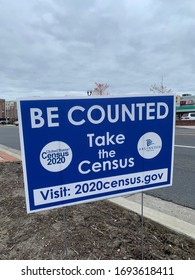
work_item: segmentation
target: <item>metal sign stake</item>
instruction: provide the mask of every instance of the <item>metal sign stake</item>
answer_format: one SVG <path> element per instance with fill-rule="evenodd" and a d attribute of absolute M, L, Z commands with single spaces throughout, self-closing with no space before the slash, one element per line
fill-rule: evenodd
<path fill-rule="evenodd" d="M 68 249 L 67 234 L 67 222 L 65 214 L 65 208 L 63 208 L 63 216 L 64 230 L 64 254 L 65 260 L 68 256 Z"/>
<path fill-rule="evenodd" d="M 141 259 L 144 260 L 144 224 L 143 209 L 143 192 L 141 192 Z"/>

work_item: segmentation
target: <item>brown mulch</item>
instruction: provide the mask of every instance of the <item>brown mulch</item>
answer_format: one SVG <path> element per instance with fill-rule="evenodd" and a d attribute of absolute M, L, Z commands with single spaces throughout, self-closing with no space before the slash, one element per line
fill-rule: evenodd
<path fill-rule="evenodd" d="M 0 260 L 29 259 L 73 259 L 108 259 L 112 260 L 117 259 L 141 259 L 141 221 L 140 216 L 132 212 L 128 211 L 105 200 L 97 202 L 89 203 L 49 210 L 31 214 L 27 214 L 26 210 L 21 162 L 0 163 Z M 190 259 L 195 260 L 195 241 L 185 236 L 173 232 L 166 228 L 147 219 L 144 219 L 144 259 L 174 259 L 185 260 Z"/>

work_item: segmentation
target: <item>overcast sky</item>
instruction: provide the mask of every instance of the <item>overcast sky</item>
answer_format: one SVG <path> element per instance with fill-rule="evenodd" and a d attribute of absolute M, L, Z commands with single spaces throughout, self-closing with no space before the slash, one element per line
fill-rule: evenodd
<path fill-rule="evenodd" d="M 50 0 L 0 0 L 0 98 L 11 100 L 25 96 L 62 96 L 69 92 L 76 95 L 76 92 L 84 92 L 93 88 L 95 82 L 105 83 L 109 84 L 109 93 L 148 93 L 151 84 L 160 83 L 163 76 L 164 84 L 176 93 L 190 93 L 195 94 L 195 1 L 190 0 Z"/>

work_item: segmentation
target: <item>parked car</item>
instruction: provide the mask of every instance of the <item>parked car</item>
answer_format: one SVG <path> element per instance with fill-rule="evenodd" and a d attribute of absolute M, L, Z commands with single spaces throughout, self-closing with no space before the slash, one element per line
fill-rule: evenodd
<path fill-rule="evenodd" d="M 181 120 L 195 120 L 195 113 L 186 113 L 182 115 Z"/>
<path fill-rule="evenodd" d="M 5 118 L 0 118 L 0 124 L 3 124 L 4 125 L 8 123 L 8 120 Z"/>
<path fill-rule="evenodd" d="M 19 125 L 19 122 L 18 121 L 14 121 L 14 123 L 13 124 L 17 126 Z"/>

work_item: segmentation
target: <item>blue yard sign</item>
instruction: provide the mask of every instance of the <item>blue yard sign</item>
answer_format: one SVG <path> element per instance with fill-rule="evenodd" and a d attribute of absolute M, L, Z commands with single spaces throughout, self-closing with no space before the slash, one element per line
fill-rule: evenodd
<path fill-rule="evenodd" d="M 169 186 L 172 184 L 173 170 L 174 129 L 175 123 L 175 104 L 173 95 L 157 95 L 155 96 L 139 96 L 91 97 L 43 99 L 22 99 L 18 101 L 18 107 L 21 145 L 22 153 L 24 178 L 27 206 L 27 212 L 33 212 L 63 206 L 93 201 L 145 190 Z"/>

